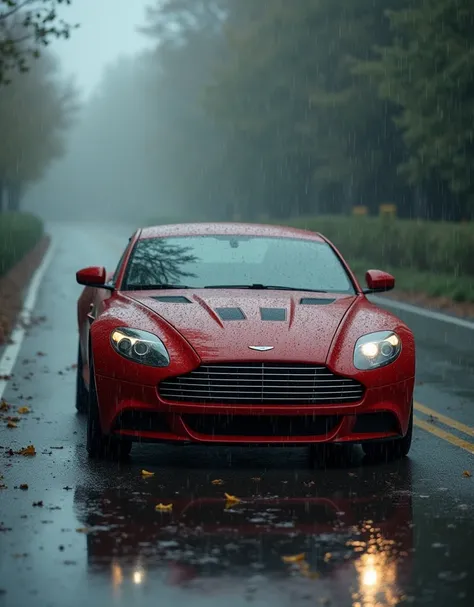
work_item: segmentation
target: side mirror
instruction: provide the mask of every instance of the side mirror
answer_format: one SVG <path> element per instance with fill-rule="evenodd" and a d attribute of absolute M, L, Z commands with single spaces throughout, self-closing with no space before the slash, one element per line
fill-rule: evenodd
<path fill-rule="evenodd" d="M 76 279 L 77 283 L 81 285 L 99 288 L 104 288 L 109 290 L 113 290 L 112 286 L 106 284 L 107 276 L 105 267 L 88 267 L 78 271 L 76 274 Z"/>
<path fill-rule="evenodd" d="M 379 270 L 372 269 L 367 271 L 365 276 L 368 289 L 364 289 L 364 293 L 368 294 L 373 293 L 386 292 L 394 289 L 395 285 L 395 278 L 390 274 L 386 272 Z"/>

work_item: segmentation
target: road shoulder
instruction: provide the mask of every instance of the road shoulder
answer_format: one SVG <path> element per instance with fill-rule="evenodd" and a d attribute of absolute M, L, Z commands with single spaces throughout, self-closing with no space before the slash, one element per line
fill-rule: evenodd
<path fill-rule="evenodd" d="M 39 268 L 45 257 L 51 245 L 51 236 L 45 235 L 18 263 L 14 265 L 8 273 L 0 279 L 0 359 L 5 347 L 11 339 L 11 333 L 16 324 L 23 307 L 28 288 L 35 272 Z"/>

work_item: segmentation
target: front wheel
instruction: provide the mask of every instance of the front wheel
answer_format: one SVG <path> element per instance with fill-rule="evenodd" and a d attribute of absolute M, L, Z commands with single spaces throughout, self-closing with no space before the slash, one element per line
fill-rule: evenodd
<path fill-rule="evenodd" d="M 376 461 L 387 461 L 399 459 L 407 456 L 411 448 L 413 432 L 413 399 L 412 401 L 408 429 L 406 434 L 401 438 L 394 439 L 384 442 L 377 443 L 373 442 L 362 443 L 362 448 L 366 456 L 370 459 Z"/>
<path fill-rule="evenodd" d="M 87 452 L 91 458 L 100 459 L 105 459 L 122 460 L 127 458 L 131 452 L 132 442 L 115 436 L 105 435 L 102 431 L 100 420 L 94 369 L 91 363 L 90 368 L 89 402 L 87 424 Z"/>

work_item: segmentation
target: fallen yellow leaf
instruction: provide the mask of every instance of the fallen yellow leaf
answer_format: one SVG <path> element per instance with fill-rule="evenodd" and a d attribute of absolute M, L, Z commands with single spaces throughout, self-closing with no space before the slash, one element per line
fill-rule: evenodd
<path fill-rule="evenodd" d="M 225 482 L 221 479 L 216 479 L 212 481 L 212 484 L 215 485 L 223 485 L 224 483 Z"/>
<path fill-rule="evenodd" d="M 225 495 L 227 502 L 237 504 L 238 502 L 239 504 L 241 500 L 235 496 L 225 493 Z"/>
<path fill-rule="evenodd" d="M 468 478 L 472 477 L 472 473 L 470 471 L 466 470 L 463 472 L 463 476 L 467 478 Z"/>
<path fill-rule="evenodd" d="M 171 511 L 173 506 L 173 504 L 163 505 L 165 504 L 160 503 L 155 506 L 155 511 Z"/>
<path fill-rule="evenodd" d="M 19 455 L 26 456 L 34 456 L 36 455 L 36 451 L 34 446 L 32 445 L 30 445 L 25 448 L 21 449 L 18 453 Z"/>
<path fill-rule="evenodd" d="M 7 427 L 10 428 L 17 428 L 17 424 L 11 420 L 7 422 Z"/>
<path fill-rule="evenodd" d="M 88 533 L 89 530 L 87 528 L 83 527 L 84 528 L 78 528 L 77 527 L 76 532 L 81 533 L 86 533 L 84 534 Z"/>
<path fill-rule="evenodd" d="M 28 414 L 30 411 L 29 407 L 23 406 L 19 408 L 18 411 L 19 414 Z"/>
<path fill-rule="evenodd" d="M 151 472 L 148 471 L 143 469 L 141 472 L 141 475 L 146 478 L 154 476 L 155 473 Z"/>
<path fill-rule="evenodd" d="M 28 490 L 28 484 L 23 483 L 25 484 L 20 484 L 19 488 L 22 490 Z"/>
<path fill-rule="evenodd" d="M 304 561 L 306 557 L 306 553 L 301 553 L 296 555 L 282 556 L 282 561 L 285 563 L 296 563 Z"/>
<path fill-rule="evenodd" d="M 10 405 L 4 400 L 2 399 L 0 402 L 0 411 L 7 411 L 10 409 Z"/>

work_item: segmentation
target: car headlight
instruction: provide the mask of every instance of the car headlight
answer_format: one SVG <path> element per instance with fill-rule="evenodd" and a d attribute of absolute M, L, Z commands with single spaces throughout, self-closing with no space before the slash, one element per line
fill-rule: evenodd
<path fill-rule="evenodd" d="M 391 331 L 381 331 L 362 336 L 357 340 L 354 352 L 354 366 L 360 370 L 367 370 L 381 367 L 392 363 L 399 355 L 401 351 L 401 341 L 399 336 L 395 333 Z"/>
<path fill-rule="evenodd" d="M 115 350 L 122 356 L 135 362 L 149 366 L 160 367 L 165 367 L 169 365 L 170 361 L 169 354 L 164 344 L 158 337 L 151 333 L 140 330 L 128 328 L 116 328 L 111 335 L 111 343 Z"/>

